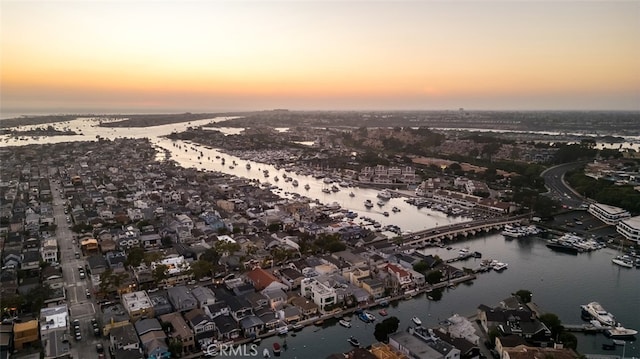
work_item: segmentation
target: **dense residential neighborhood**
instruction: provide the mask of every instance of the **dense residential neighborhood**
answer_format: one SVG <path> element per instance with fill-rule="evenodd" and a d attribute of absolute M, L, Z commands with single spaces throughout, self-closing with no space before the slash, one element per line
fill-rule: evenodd
<path fill-rule="evenodd" d="M 455 257 L 445 260 L 416 248 L 402 247 L 402 240 L 421 241 L 423 237 L 397 230 L 396 237 L 387 238 L 377 226 L 364 227 L 349 218 L 351 212 L 301 196 L 281 197 L 271 186 L 223 173 L 180 167 L 167 156 L 159 161 L 157 150 L 146 140 L 127 139 L 103 140 L 1 149 L 2 165 L 0 221 L 2 257 L 2 354 L 43 352 L 45 358 L 91 357 L 148 358 L 201 357 L 210 346 L 247 343 L 380 306 L 424 292 L 437 297 L 439 289 L 474 279 L 483 270 L 504 270 L 506 264 L 488 260 L 476 269 L 459 266 Z M 424 178 L 414 166 L 436 166 L 437 159 L 421 158 L 404 165 L 393 163 L 352 169 L 302 165 L 308 160 L 282 148 L 261 159 L 322 180 L 333 187 L 402 185 L 411 205 L 431 207 L 451 216 L 463 214 L 494 230 L 505 226 L 491 224 L 502 219 L 529 225 L 533 217 L 522 203 L 516 203 L 508 186 L 489 183 L 468 172 L 448 161 L 441 174 Z M 454 315 L 437 328 L 410 327 L 397 330 L 368 350 L 354 349 L 356 357 L 385 357 L 474 358 L 482 357 L 481 340 L 502 358 L 517 357 L 522 350 L 534 350 L 542 355 L 575 358 L 578 354 L 559 345 L 548 327 L 538 319 L 538 309 L 514 295 L 494 307 L 480 305 L 474 321 Z M 636 241 L 637 218 L 617 207 L 592 202 L 587 211 L 607 225 L 618 225 L 618 232 L 629 241 Z M 548 161 L 551 152 L 525 148 L 505 150 L 531 163 Z M 446 247 L 456 236 L 430 230 L 428 245 Z M 267 155 L 232 147 L 227 150 L 244 159 Z M 346 151 L 337 144 L 317 143 L 311 147 L 335 149 L 334 155 Z M 614 176 L 602 166 L 590 166 L 593 176 Z M 377 197 L 386 200 L 398 193 L 383 189 Z M 458 142 L 458 150 L 473 151 L 468 142 Z M 481 253 L 460 252 L 460 258 L 481 257 Z M 618 180 L 635 180 L 632 175 L 617 172 Z M 476 230 L 459 227 L 465 237 Z M 507 183 L 513 175 L 506 172 L 500 177 Z M 87 345 L 89 336 L 100 346 Z M 444 141 L 442 151 L 455 145 Z"/>

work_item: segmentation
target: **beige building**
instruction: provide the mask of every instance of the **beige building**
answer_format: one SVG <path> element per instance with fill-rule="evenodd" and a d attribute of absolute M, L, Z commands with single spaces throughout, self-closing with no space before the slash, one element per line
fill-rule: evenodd
<path fill-rule="evenodd" d="M 142 317 L 146 317 L 150 318 L 154 316 L 153 304 L 150 299 L 148 295 L 145 291 L 138 291 L 134 292 L 122 294 L 122 303 L 124 307 L 132 321 L 136 321 Z"/>

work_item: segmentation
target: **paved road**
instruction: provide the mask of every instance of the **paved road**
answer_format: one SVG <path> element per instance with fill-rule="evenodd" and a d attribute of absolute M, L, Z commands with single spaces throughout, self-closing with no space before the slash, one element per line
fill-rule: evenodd
<path fill-rule="evenodd" d="M 90 284 L 87 278 L 81 280 L 78 268 L 84 267 L 85 262 L 77 242 L 74 238 L 74 234 L 70 229 L 67 219 L 68 215 L 64 213 L 66 200 L 60 190 L 62 186 L 56 181 L 51 179 L 51 188 L 53 196 L 53 207 L 55 220 L 57 225 L 56 234 L 60 251 L 60 259 L 66 291 L 67 298 L 66 302 L 69 308 L 70 320 L 79 319 L 82 338 L 79 342 L 73 339 L 71 351 L 73 358 L 97 358 L 96 344 L 100 342 L 106 347 L 105 342 L 94 336 L 90 320 L 96 316 L 96 308 L 93 298 L 86 298 L 86 289 L 89 289 Z M 80 258 L 76 258 L 76 252 L 80 252 Z"/>
<path fill-rule="evenodd" d="M 549 191 L 547 195 L 552 198 L 558 200 L 561 204 L 567 208 L 578 208 L 586 202 L 585 198 L 581 195 L 575 192 L 564 180 L 565 174 L 569 171 L 584 165 L 584 162 L 573 162 L 552 167 L 544 171 L 541 175 L 545 181 L 545 185 Z"/>

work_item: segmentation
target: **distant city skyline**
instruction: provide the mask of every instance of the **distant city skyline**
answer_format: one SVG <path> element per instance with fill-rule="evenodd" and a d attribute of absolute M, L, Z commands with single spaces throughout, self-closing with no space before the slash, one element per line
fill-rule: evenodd
<path fill-rule="evenodd" d="M 3 118 L 10 114 L 63 113 L 128 113 L 236 111 L 284 108 L 295 110 L 455 110 L 462 107 L 471 110 L 640 110 L 640 1 L 348 1 L 261 1 L 243 2 L 221 1 L 108 1 L 92 2 L 24 1 L 2 0 L 0 15 L 1 52 L 0 103 Z"/>

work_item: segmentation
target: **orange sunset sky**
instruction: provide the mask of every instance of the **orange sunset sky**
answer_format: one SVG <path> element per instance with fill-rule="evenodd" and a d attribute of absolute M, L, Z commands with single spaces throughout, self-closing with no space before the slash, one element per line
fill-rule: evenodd
<path fill-rule="evenodd" d="M 487 110 L 640 110 L 640 1 L 188 1 L 1 1 L 1 109 L 6 113 L 224 111 L 284 108 L 306 110 L 432 110 L 465 108 Z"/>

